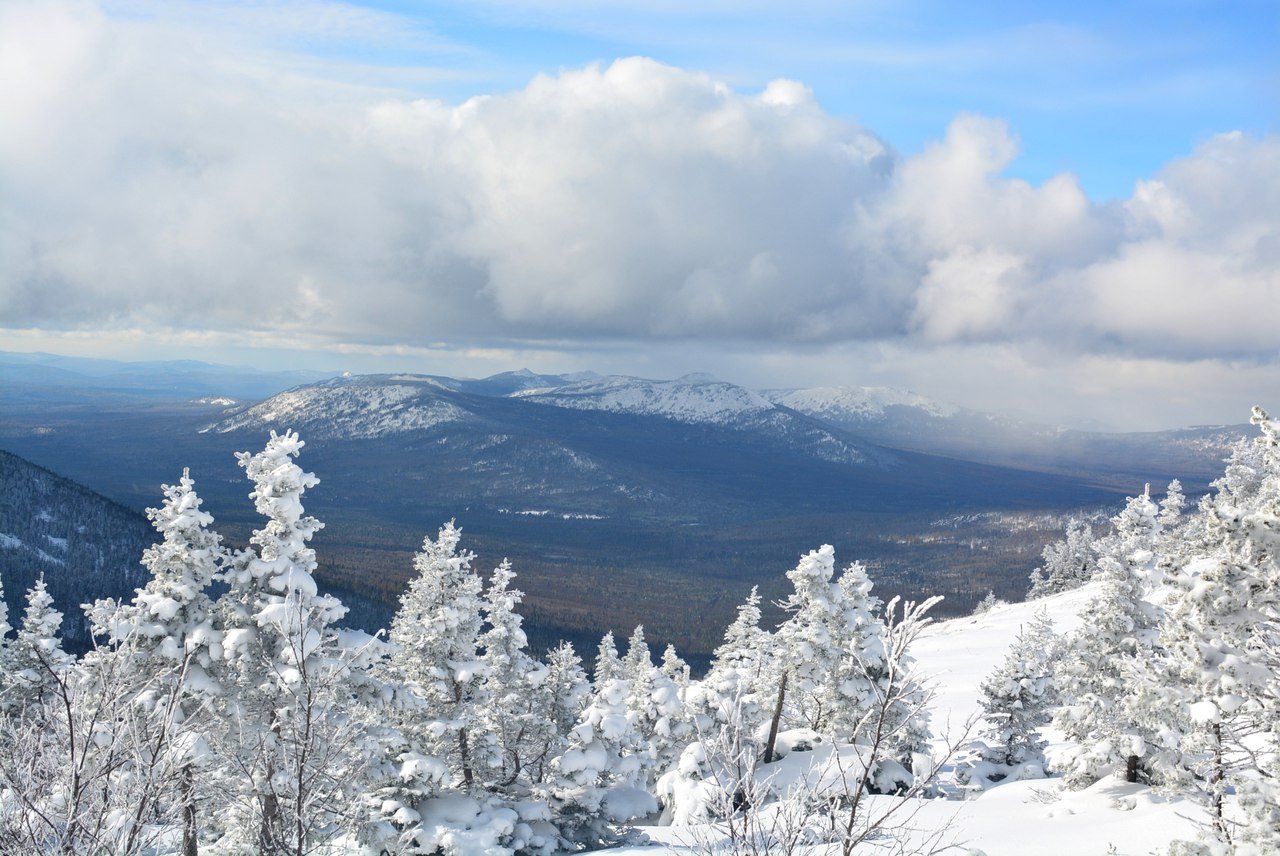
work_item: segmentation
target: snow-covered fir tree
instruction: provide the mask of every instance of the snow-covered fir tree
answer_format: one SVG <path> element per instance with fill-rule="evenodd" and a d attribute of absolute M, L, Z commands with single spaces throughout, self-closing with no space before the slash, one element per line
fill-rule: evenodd
<path fill-rule="evenodd" d="M 725 631 L 722 644 L 714 650 L 709 673 L 733 673 L 736 681 L 755 681 L 759 679 L 772 637 L 768 631 L 761 627 L 761 597 L 757 586 L 753 586 L 747 598 L 738 608 L 735 619 Z"/>
<path fill-rule="evenodd" d="M 689 737 L 691 726 L 685 722 L 684 709 L 678 685 L 652 662 L 651 651 L 645 639 L 643 626 L 637 626 L 629 639 L 627 652 L 622 662 L 622 674 L 628 685 L 627 710 L 639 741 L 638 757 L 642 759 L 646 784 L 650 784 L 673 763 Z"/>
<path fill-rule="evenodd" d="M 664 667 L 653 667 L 650 673 L 648 694 L 635 709 L 638 732 L 648 744 L 647 753 L 651 759 L 647 780 L 650 785 L 664 772 L 675 764 L 682 750 L 694 737 L 693 713 L 685 708 L 685 694 L 677 680 L 687 674 L 687 667 L 675 652 L 673 646 L 668 646 L 669 656 L 664 656 Z"/>
<path fill-rule="evenodd" d="M 1280 747 L 1280 560 L 1280 425 L 1256 407 L 1252 417 L 1262 434 L 1255 440 L 1248 483 L 1221 480 L 1215 495 L 1204 504 L 1204 545 L 1211 547 L 1208 555 L 1192 559 L 1170 579 L 1175 592 L 1160 634 L 1166 652 L 1161 662 L 1166 727 L 1181 732 L 1173 777 L 1180 789 L 1197 791 L 1208 805 L 1213 822 L 1213 834 L 1220 844 L 1240 844 L 1245 853 L 1258 842 L 1279 843 L 1274 824 L 1280 813 L 1280 794 L 1272 778 Z M 1240 832 L 1225 814 L 1225 794 L 1236 788 L 1250 821 Z"/>
<path fill-rule="evenodd" d="M 723 643 L 715 649 L 706 677 L 689 688 L 688 704 L 698 730 L 706 734 L 732 720 L 736 727 L 744 729 L 743 739 L 754 740 L 769 718 L 768 704 L 777 687 L 765 672 L 773 636 L 760 626 L 761 614 L 759 588 L 753 586 L 746 600 L 739 606 L 735 619 L 725 631 Z"/>
<path fill-rule="evenodd" d="M 75 658 L 63 650 L 60 634 L 63 617 L 62 613 L 53 608 L 53 601 L 42 574 L 27 594 L 26 607 L 15 638 L 8 651 L 9 680 L 7 697 L 3 701 L 3 708 L 9 710 L 26 711 L 26 716 L 38 716 L 41 706 L 51 700 L 58 688 L 58 684 L 74 664 Z"/>
<path fill-rule="evenodd" d="M 489 626 L 479 638 L 484 666 L 481 693 L 486 702 L 479 712 L 478 728 L 493 736 L 499 752 L 496 765 L 491 762 L 482 772 L 490 789 L 527 796 L 533 787 L 542 783 L 548 775 L 547 766 L 557 738 L 553 712 L 554 698 L 546 684 L 550 669 L 529 655 L 521 618 L 516 609 L 524 594 L 510 586 L 515 574 L 505 559 L 493 573 L 484 596 L 483 617 Z"/>
<path fill-rule="evenodd" d="M 1124 510 L 1112 520 L 1116 530 L 1096 546 L 1099 553 L 1098 568 L 1103 582 L 1101 590 L 1085 607 L 1086 625 L 1073 635 L 1055 674 L 1064 705 L 1054 715 L 1054 725 L 1080 746 L 1064 764 L 1067 785 L 1081 788 L 1116 770 L 1131 781 L 1151 777 L 1157 735 L 1143 725 L 1144 716 L 1135 707 L 1129 676 L 1141 662 L 1155 657 L 1159 609 L 1145 599 L 1157 576 L 1157 559 L 1154 550 L 1159 534 L 1158 509 L 1147 492 L 1129 500 Z"/>
<path fill-rule="evenodd" d="M 777 694 L 782 700 L 782 728 L 805 727 L 820 732 L 828 728 L 833 711 L 829 696 L 829 689 L 842 655 L 841 644 L 846 641 L 847 631 L 843 591 L 834 581 L 834 549 L 828 544 L 802 557 L 796 567 L 786 574 L 794 589 L 782 604 L 789 617 L 775 632 L 772 661 L 768 673 Z"/>
<path fill-rule="evenodd" d="M 390 636 L 393 652 L 386 664 L 386 676 L 408 689 L 413 710 L 404 717 L 406 728 L 421 751 L 446 759 L 450 770 L 449 784 L 469 789 L 483 787 L 476 770 L 487 768 L 496 757 L 495 748 L 474 732 L 481 703 L 483 664 L 477 647 L 482 625 L 482 581 L 471 565 L 475 554 L 457 549 L 462 535 L 452 520 L 441 528 L 436 539 L 426 538 L 413 563 L 417 576 L 411 581 L 391 625 Z"/>
<path fill-rule="evenodd" d="M 1033 572 L 1030 578 L 1031 584 L 1027 597 L 1034 598 L 1050 595 L 1084 585 L 1092 578 L 1096 567 L 1096 556 L 1094 550 L 1094 537 L 1092 529 L 1085 521 L 1073 519 L 1067 525 L 1064 539 L 1047 545 L 1042 554 L 1043 564 Z"/>
<path fill-rule="evenodd" d="M 691 667 L 679 655 L 673 643 L 669 643 L 664 651 L 659 668 L 663 674 L 672 680 L 683 691 L 691 681 Z"/>
<path fill-rule="evenodd" d="M 527 798 L 534 783 L 527 777 L 544 765 L 545 746 L 553 741 L 543 712 L 553 703 L 539 691 L 547 670 L 525 654 L 525 637 L 514 609 L 521 595 L 508 587 L 512 576 L 509 565 L 498 568 L 487 599 L 469 551 L 458 550 L 462 532 L 450 520 L 433 540 L 428 536 L 413 563 L 418 576 L 411 581 L 393 621 L 390 636 L 393 652 L 382 670 L 385 680 L 403 688 L 390 716 L 395 727 L 384 734 L 389 770 L 369 796 L 381 819 L 368 839 L 376 847 L 404 853 L 550 853 L 560 840 L 544 799 Z M 486 614 L 492 622 L 483 653 L 481 632 Z"/>
<path fill-rule="evenodd" d="M 597 685 L 602 685 L 612 680 L 624 677 L 624 670 L 612 630 L 604 634 L 598 647 L 597 654 L 594 664 L 594 680 Z"/>
<path fill-rule="evenodd" d="M 1169 533 L 1176 529 L 1181 522 L 1187 502 L 1181 483 L 1178 479 L 1173 479 L 1167 486 L 1165 497 L 1159 503 L 1158 521 L 1162 532 Z"/>
<path fill-rule="evenodd" d="M 239 463 L 255 486 L 249 496 L 268 523 L 253 533 L 250 548 L 235 556 L 224 574 L 229 589 L 220 601 L 225 664 L 218 677 L 225 690 L 218 696 L 223 727 L 217 738 L 221 768 L 219 785 L 236 795 L 221 824 L 225 847 L 238 847 L 263 853 L 301 852 L 357 828 L 362 820 L 358 790 L 369 755 L 363 741 L 364 725 L 358 718 L 359 702 L 377 699 L 380 690 L 369 673 L 382 648 L 365 634 L 339 630 L 336 624 L 347 611 L 335 597 L 320 594 L 313 575 L 317 559 L 307 543 L 323 524 L 303 511 L 302 494 L 319 480 L 303 470 L 293 461 L 304 445 L 295 433 L 272 434 L 262 453 L 237 453 Z"/>
<path fill-rule="evenodd" d="M 1028 625 L 1020 629 L 1004 660 L 996 670 L 985 678 L 980 686 L 984 723 L 982 739 L 976 747 L 976 757 L 962 768 L 967 779 L 985 784 L 1012 779 L 1039 778 L 1046 774 L 1044 751 L 1046 744 L 1038 731 L 1051 720 L 1051 710 L 1057 701 L 1053 672 L 1060 645 L 1047 612 L 1041 609 Z"/>
<path fill-rule="evenodd" d="M 646 642 L 643 625 L 637 625 L 628 640 L 627 652 L 622 660 L 622 678 L 631 682 L 633 692 L 637 691 L 637 682 L 651 682 L 654 669 L 651 650 Z"/>
<path fill-rule="evenodd" d="M 884 637 L 884 625 L 878 616 L 884 606 L 879 598 L 872 594 L 873 584 L 863 563 L 853 562 L 838 578 L 836 589 L 840 594 L 836 604 L 840 611 L 833 626 L 833 639 L 838 657 L 821 693 L 823 704 L 831 711 L 829 732 L 835 740 L 854 740 L 866 724 L 865 719 L 881 689 L 880 682 L 886 672 Z"/>
<path fill-rule="evenodd" d="M 828 545 L 806 554 L 788 576 L 795 590 L 782 605 L 789 617 L 775 632 L 768 673 L 777 683 L 772 706 L 774 717 L 765 749 L 765 761 L 772 759 L 773 736 L 779 728 L 809 728 L 832 742 L 866 744 L 869 776 L 894 766 L 898 779 L 911 778 L 906 768 L 927 737 L 927 713 L 906 646 L 895 649 L 889 645 L 890 626 L 876 614 L 881 611 L 880 601 L 871 594 L 872 585 L 862 564 L 852 563 L 838 581 L 833 581 L 834 549 Z M 936 599 L 909 608 L 911 627 L 920 623 Z M 885 616 L 898 605 L 896 601 L 883 610 Z"/>
<path fill-rule="evenodd" d="M 120 670 L 128 702 L 135 705 L 133 738 L 143 744 L 148 773 L 154 775 L 164 766 L 169 780 L 158 780 L 155 786 L 176 791 L 183 810 L 183 853 L 195 852 L 200 825 L 197 809 L 198 765 L 208 760 L 207 734 L 215 725 L 209 714 L 222 689 L 215 676 L 223 658 L 222 635 L 209 589 L 227 556 L 216 533 L 211 530 L 212 516 L 203 511 L 189 472 L 185 470 L 178 484 L 164 487 L 165 503 L 146 512 L 163 540 L 144 551 L 142 561 L 152 578 L 127 604 L 109 600 L 97 602 L 87 611 L 95 637 L 107 640 L 113 647 L 96 651 L 85 662 L 90 668 Z"/>
<path fill-rule="evenodd" d="M 993 590 L 989 590 L 987 593 L 976 605 L 973 612 L 974 615 L 981 615 L 1002 604 L 1004 602 L 997 598 Z"/>
<path fill-rule="evenodd" d="M 562 743 L 570 732 L 579 722 L 583 712 L 590 701 L 592 692 L 591 684 L 581 660 L 570 642 L 562 642 L 549 652 L 547 660 L 548 675 L 545 682 L 551 701 L 550 717 L 555 726 L 555 731 Z"/>
<path fill-rule="evenodd" d="M 633 716 L 628 709 L 630 686 L 625 679 L 613 679 L 600 684 L 576 726 L 568 734 L 567 747 L 553 762 L 555 777 L 552 792 L 556 821 L 564 838 L 573 845 L 591 848 L 616 840 L 619 825 L 656 811 L 657 804 L 646 785 L 646 772 L 651 762 L 644 742 L 637 731 Z"/>
<path fill-rule="evenodd" d="M 483 783 L 476 775 L 478 747 L 482 769 L 500 761 L 496 743 L 482 738 L 476 747 L 477 700 L 483 667 L 477 647 L 481 623 L 482 582 L 472 568 L 473 554 L 458 549 L 462 533 L 451 520 L 441 528 L 434 540 L 427 536 L 412 563 L 418 576 L 411 580 L 392 621 L 389 639 L 393 651 L 382 667 L 381 676 L 402 689 L 389 716 L 396 727 L 385 735 L 392 776 L 371 794 L 384 823 L 374 845 L 426 853 L 441 845 L 440 830 L 430 823 L 430 805 L 447 790 L 460 787 L 465 795 L 480 789 Z"/>

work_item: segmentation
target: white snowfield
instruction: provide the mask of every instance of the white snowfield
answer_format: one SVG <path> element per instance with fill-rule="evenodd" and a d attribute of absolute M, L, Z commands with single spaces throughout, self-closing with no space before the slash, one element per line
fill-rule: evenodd
<path fill-rule="evenodd" d="M 959 412 L 959 408 L 951 404 L 934 401 L 910 391 L 888 387 L 846 387 L 842 386 L 770 391 L 766 394 L 775 403 L 811 415 L 838 419 L 842 417 L 878 418 L 884 415 L 886 408 L 894 406 L 914 408 L 937 417 L 950 417 Z"/>
<path fill-rule="evenodd" d="M 946 830 L 942 839 L 958 846 L 949 853 L 995 856 L 1144 856 L 1163 853 L 1172 840 L 1195 840 L 1199 822 L 1208 818 L 1196 804 L 1184 799 L 1166 800 L 1145 786 L 1129 784 L 1110 777 L 1078 793 L 1064 790 L 1056 778 L 1000 784 L 965 800 L 943 799 L 921 800 L 903 810 L 912 813 L 908 825 L 917 829 L 916 843 L 936 830 Z M 921 671 L 932 679 L 936 692 L 932 726 L 941 739 L 960 736 L 964 723 L 979 711 L 979 684 L 1001 661 L 1020 626 L 1026 624 L 1041 606 L 1048 610 L 1058 632 L 1070 632 L 1083 624 L 1081 611 L 1098 589 L 1097 583 L 1080 589 L 1025 603 L 998 606 L 983 615 L 938 622 L 911 648 Z M 719 840 L 711 827 L 643 827 L 639 829 L 672 854 L 713 853 L 706 844 Z M 618 848 L 607 852 L 618 856 L 650 856 L 659 850 L 651 846 Z M 868 854 L 918 852 L 909 845 L 901 851 L 885 844 L 867 845 L 856 852 Z M 882 811 L 895 800 L 890 797 L 872 797 L 871 812 Z M 839 852 L 816 847 L 799 853 L 812 854 Z M 783 764 L 799 760 L 799 754 L 785 757 Z"/>
<path fill-rule="evenodd" d="M 289 423 L 309 426 L 309 436 L 321 439 L 336 437 L 369 439 L 429 428 L 433 426 L 466 418 L 464 411 L 450 403 L 434 399 L 428 392 L 441 387 L 438 383 L 424 379 L 418 384 L 321 384 L 281 393 L 241 413 L 203 429 L 223 434 L 238 429 Z"/>
<path fill-rule="evenodd" d="M 742 387 L 719 381 L 707 375 L 688 375 L 671 381 L 652 381 L 635 378 L 615 376 L 548 389 L 536 389 L 519 392 L 512 395 L 533 402 L 566 408 L 657 416 L 695 424 L 721 424 L 731 422 L 738 418 L 774 410 L 774 405 L 762 395 Z"/>

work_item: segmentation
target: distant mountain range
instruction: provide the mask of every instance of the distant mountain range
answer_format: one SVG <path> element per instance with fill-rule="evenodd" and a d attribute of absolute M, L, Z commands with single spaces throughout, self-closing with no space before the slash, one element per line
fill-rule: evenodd
<path fill-rule="evenodd" d="M 1195 483 L 1216 477 L 1233 442 L 1252 433 L 1248 425 L 1209 426 L 1148 433 L 1113 434 L 1064 429 L 933 401 L 912 392 L 882 387 L 832 387 L 754 391 L 701 373 L 664 381 L 621 376 L 577 375 L 539 375 L 523 370 L 475 380 L 406 374 L 343 377 L 294 388 L 206 427 L 216 432 L 291 425 L 316 437 L 352 439 L 382 437 L 474 420 L 476 413 L 453 395 L 504 398 L 556 408 L 658 418 L 691 425 L 711 426 L 768 437 L 817 459 L 843 463 L 886 463 L 883 449 L 907 450 L 1017 468 L 1106 478 L 1122 485 L 1155 470 L 1177 473 Z"/>
<path fill-rule="evenodd" d="M 0 403 L 37 401 L 65 403 L 96 399 L 165 399 L 207 397 L 257 400 L 295 385 L 309 383 L 331 376 L 329 372 L 303 371 L 279 372 L 208 364 L 199 361 L 129 362 L 38 353 L 0 352 Z"/>
<path fill-rule="evenodd" d="M 138 510 L 160 501 L 160 483 L 173 481 L 188 465 L 222 532 L 242 544 L 258 524 L 232 452 L 260 449 L 269 430 L 296 429 L 308 443 L 301 462 L 322 479 L 306 503 L 327 525 L 316 538 L 322 577 L 374 624 L 386 618 L 410 572 L 410 552 L 443 522 L 455 516 L 483 563 L 511 557 L 520 576 L 535 644 L 564 637 L 591 646 L 605 627 L 624 633 L 641 618 L 657 639 L 676 639 L 695 654 L 715 645 L 702 627 L 724 627 L 750 584 L 760 583 L 767 598 L 800 552 L 831 541 L 847 559 L 866 559 L 885 594 L 947 593 L 946 611 L 964 611 L 991 588 L 1004 598 L 1020 596 L 1043 545 L 1072 513 L 1105 514 L 1150 481 L 1156 494 L 1175 476 L 1194 493 L 1219 473 L 1231 443 L 1254 432 L 1248 425 L 1115 435 L 1063 430 L 941 403 L 901 390 L 859 387 L 753 391 L 703 374 L 660 380 L 591 374 L 543 375 L 521 370 L 474 380 L 405 373 L 304 379 L 253 374 L 220 387 L 217 372 L 183 364 L 156 364 L 136 372 L 80 367 L 82 377 L 114 378 L 109 384 L 59 387 L 55 404 L 36 380 L 4 386 L 0 445 Z M 275 380 L 270 395 L 248 396 L 244 390 Z M 121 389 L 120 377 L 134 377 L 136 386 Z M 20 376 L 14 360 L 0 363 Z"/>

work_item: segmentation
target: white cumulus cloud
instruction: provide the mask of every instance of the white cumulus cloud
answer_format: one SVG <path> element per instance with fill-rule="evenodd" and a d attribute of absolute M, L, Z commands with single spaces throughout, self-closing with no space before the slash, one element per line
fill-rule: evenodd
<path fill-rule="evenodd" d="M 241 49 L 224 27 L 206 33 L 155 20 L 111 18 L 88 3 L 15 3 L 0 9 L 0 78 L 15 85 L 0 87 L 0 326 L 11 329 L 191 329 L 386 345 L 523 343 L 571 350 L 575 342 L 678 340 L 757 342 L 778 349 L 859 343 L 1007 344 L 1150 359 L 1274 359 L 1280 312 L 1280 140 L 1223 133 L 1138 184 L 1127 201 L 1094 203 L 1068 174 L 1034 185 L 1003 174 L 1019 152 L 1015 135 L 1002 121 L 963 113 L 924 151 L 904 158 L 870 130 L 826 112 L 803 83 L 779 79 L 758 92 L 740 92 L 706 75 L 636 57 L 537 77 L 522 88 L 453 105 L 366 88 L 305 72 L 263 47 Z"/>

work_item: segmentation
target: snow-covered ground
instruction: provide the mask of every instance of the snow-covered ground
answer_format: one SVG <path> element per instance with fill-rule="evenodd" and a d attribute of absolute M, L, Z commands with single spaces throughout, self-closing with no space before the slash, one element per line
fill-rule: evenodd
<path fill-rule="evenodd" d="M 951 404 L 933 401 L 910 391 L 886 387 L 821 387 L 802 389 L 765 391 L 765 395 L 776 404 L 787 406 L 806 414 L 839 420 L 850 418 L 876 419 L 884 416 L 886 408 L 895 406 L 913 408 L 937 417 L 950 417 L 959 412 L 959 408 Z"/>
<path fill-rule="evenodd" d="M 511 395 L 532 402 L 566 408 L 658 416 L 695 424 L 731 424 L 735 419 L 772 410 L 775 406 L 760 394 L 735 385 L 719 381 L 707 375 L 687 375 L 672 381 L 652 381 L 638 378 L 614 376 L 547 389 L 524 390 Z"/>
<path fill-rule="evenodd" d="M 979 710 L 980 683 L 1003 659 L 1010 644 L 1021 627 L 1027 624 L 1040 607 L 1046 609 L 1054 623 L 1054 630 L 1061 634 L 1075 631 L 1082 622 L 1080 614 L 1089 599 L 1098 592 L 1098 583 L 1046 598 L 1015 604 L 1001 604 L 982 614 L 941 621 L 928 628 L 911 649 L 920 669 L 931 680 L 936 696 L 932 709 L 933 729 L 942 738 L 958 733 L 963 724 Z"/>
<path fill-rule="evenodd" d="M 988 856 L 1141 856 L 1163 852 L 1173 839 L 1193 840 L 1204 814 L 1198 806 L 1184 799 L 1167 800 L 1145 787 L 1108 778 L 1081 792 L 1063 791 L 1057 778 L 1001 784 L 963 800 L 932 799 L 911 806 L 911 825 L 926 831 L 946 828 L 945 840 L 960 844 L 954 853 L 979 853 Z M 1097 591 L 1097 583 L 1084 588 L 1027 603 L 998 606 L 982 615 L 943 621 L 930 628 L 912 649 L 921 669 L 933 679 L 937 696 L 933 707 L 935 731 L 942 736 L 959 735 L 964 723 L 979 712 L 979 682 L 1001 662 L 1016 632 L 1042 607 L 1048 610 L 1058 632 L 1073 631 L 1082 625 L 1081 609 Z M 640 827 L 654 844 L 613 849 L 612 856 L 649 856 L 663 848 L 672 853 L 711 853 L 704 843 L 716 839 L 710 828 Z M 862 852 L 870 854 L 891 851 L 871 847 Z M 874 797 L 881 806 L 893 798 Z"/>

